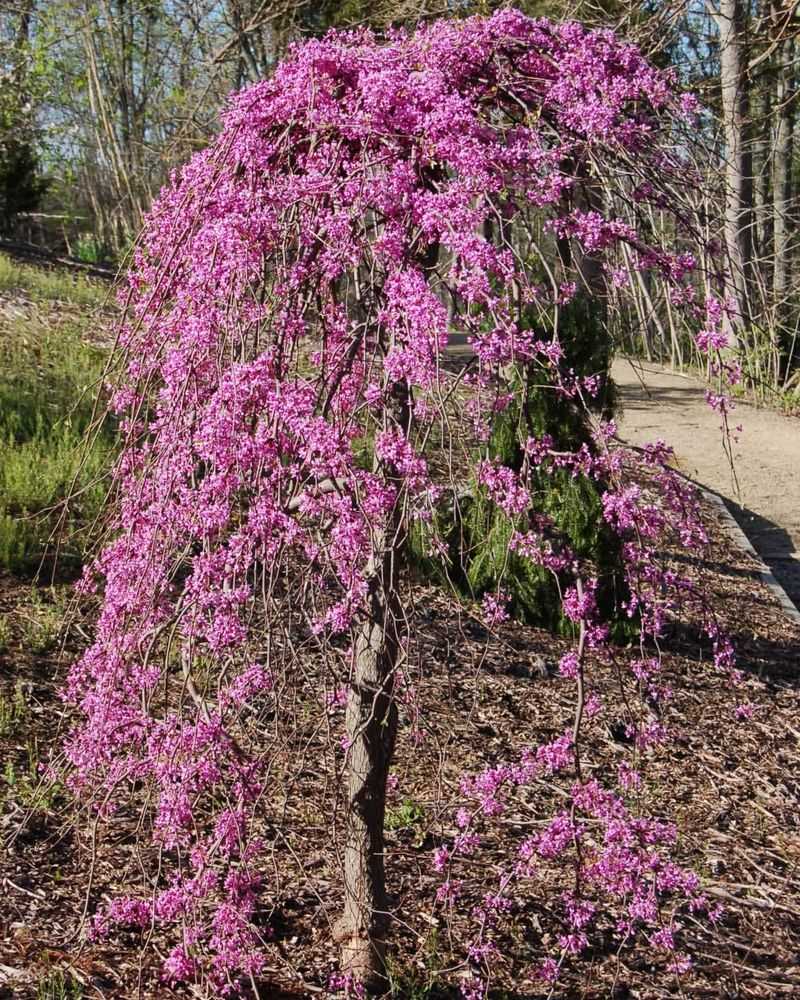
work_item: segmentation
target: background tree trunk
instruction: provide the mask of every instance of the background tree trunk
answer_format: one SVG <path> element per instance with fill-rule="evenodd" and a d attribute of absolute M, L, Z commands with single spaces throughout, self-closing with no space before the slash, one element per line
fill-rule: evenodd
<path fill-rule="evenodd" d="M 743 70 L 743 12 L 741 0 L 720 0 L 718 10 L 713 12 L 718 27 L 720 54 L 720 82 L 725 153 L 725 240 L 729 270 L 726 293 L 733 302 L 735 315 L 728 333 L 733 347 L 738 342 L 737 329 L 747 319 L 748 305 L 746 281 L 751 260 L 752 182 L 745 132 L 747 91 Z"/>
<path fill-rule="evenodd" d="M 771 169 L 772 111 L 772 91 L 770 79 L 765 74 L 760 82 L 757 98 L 753 98 L 757 108 L 757 115 L 753 125 L 753 185 L 754 219 L 753 231 L 754 243 L 754 255 L 765 282 L 769 281 L 772 246 L 772 218 L 770 186 Z"/>
<path fill-rule="evenodd" d="M 774 245 L 773 294 L 777 318 L 783 312 L 789 285 L 788 211 L 790 200 L 791 161 L 790 148 L 792 121 L 789 78 L 794 52 L 794 39 L 787 39 L 783 44 L 780 51 L 775 98 L 775 132 L 772 185 L 773 189 L 773 223 Z"/>

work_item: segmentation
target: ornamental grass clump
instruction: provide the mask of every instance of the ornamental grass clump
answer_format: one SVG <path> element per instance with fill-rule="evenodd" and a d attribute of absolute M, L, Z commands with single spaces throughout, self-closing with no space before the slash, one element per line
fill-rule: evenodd
<path fill-rule="evenodd" d="M 318 761 L 339 791 L 328 821 L 340 850 L 342 913 L 329 935 L 346 985 L 381 990 L 393 931 L 384 868 L 385 797 L 397 732 L 397 686 L 410 640 L 403 571 L 411 526 L 437 523 L 468 475 L 513 525 L 507 550 L 560 578 L 561 609 L 575 642 L 559 669 L 575 693 L 575 719 L 558 739 L 484 773 L 466 775 L 452 794 L 456 836 L 436 850 L 441 915 L 451 913 L 465 869 L 484 873 L 486 886 L 458 976 L 465 996 L 482 996 L 505 961 L 495 937 L 518 896 L 536 891 L 536 869 L 554 870 L 564 890 L 553 902 L 561 930 L 551 949 L 526 956 L 549 982 L 585 952 L 601 908 L 615 913 L 613 934 L 645 934 L 678 970 L 686 964 L 676 913 L 707 908 L 696 878 L 670 860 L 675 827 L 637 812 L 633 776 L 587 774 L 581 760 L 581 730 L 591 717 L 592 665 L 612 656 L 595 564 L 566 539 L 553 512 L 536 506 L 536 484 L 567 473 L 594 485 L 593 518 L 617 538 L 622 578 L 620 612 L 636 620 L 643 652 L 629 683 L 653 702 L 659 691 L 657 642 L 678 600 L 699 600 L 690 582 L 663 567 L 658 553 L 671 535 L 693 550 L 706 543 L 694 492 L 668 468 L 669 451 L 660 444 L 639 458 L 640 482 L 623 477 L 624 454 L 612 447 L 613 425 L 591 410 L 601 379 L 571 368 L 559 318 L 579 292 L 603 304 L 605 275 L 623 243 L 636 266 L 670 285 L 699 329 L 706 311 L 694 303 L 691 200 L 680 200 L 696 180 L 679 139 L 691 102 L 676 98 L 670 78 L 609 32 L 534 19 L 506 9 L 490 17 L 440 22 L 380 39 L 367 32 L 336 34 L 295 47 L 270 78 L 230 98 L 218 138 L 177 173 L 149 215 L 132 267 L 113 408 L 124 436 L 111 519 L 114 537 L 88 568 L 82 586 L 101 601 L 93 643 L 71 671 L 67 695 L 82 717 L 68 741 L 73 787 L 105 816 L 132 799 L 142 814 L 138 835 L 153 840 L 147 891 L 114 899 L 94 916 L 96 934 L 120 925 L 158 928 L 171 939 L 163 974 L 171 981 L 196 981 L 213 996 L 256 989 L 271 965 L 269 889 L 280 868 L 280 826 L 287 796 L 302 795 L 309 765 L 282 752 L 301 709 L 330 735 L 330 752 Z M 561 449 L 547 433 L 529 432 L 511 465 L 488 447 L 505 407 L 524 405 L 518 387 L 546 385 L 557 398 L 588 414 L 581 443 Z M 562 788 L 563 804 L 533 836 L 502 835 L 503 869 L 481 863 L 481 842 L 514 798 L 544 781 Z M 634 210 L 656 204 L 679 238 L 669 247 L 608 209 L 621 199 Z M 656 715 L 646 707 L 629 716 L 629 737 L 643 752 L 666 737 Z M 491 629 L 508 613 L 502 570 L 476 612 Z M 732 652 L 707 613 L 718 666 L 728 669 Z M 433 533 L 428 546 L 446 560 L 447 542 Z M 346 704 L 342 726 L 331 723 L 331 705 Z M 468 342 L 460 361 L 447 345 Z"/>

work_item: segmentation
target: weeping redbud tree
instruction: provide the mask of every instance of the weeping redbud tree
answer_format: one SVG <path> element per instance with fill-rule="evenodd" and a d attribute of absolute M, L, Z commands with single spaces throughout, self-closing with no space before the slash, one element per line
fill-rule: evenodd
<path fill-rule="evenodd" d="M 532 479 L 565 469 L 596 484 L 605 524 L 618 535 L 625 579 L 620 609 L 642 633 L 631 681 L 653 701 L 660 691 L 655 643 L 675 602 L 694 597 L 693 585 L 660 565 L 656 553 L 671 534 L 689 548 L 705 542 L 693 494 L 667 467 L 668 450 L 657 445 L 636 462 L 611 446 L 614 426 L 590 415 L 605 372 L 571 371 L 558 323 L 573 299 L 595 297 L 598 316 L 626 287 L 619 260 L 666 282 L 709 348 L 721 347 L 720 312 L 694 305 L 690 167 L 683 161 L 680 130 L 693 108 L 674 94 L 670 79 L 610 33 L 550 23 L 507 10 L 488 18 L 441 22 L 379 41 L 368 32 L 332 35 L 294 48 L 272 77 L 230 99 L 219 137 L 176 175 L 149 215 L 132 270 L 113 403 L 123 434 L 110 542 L 86 572 L 83 589 L 101 594 L 96 638 L 72 671 L 68 693 L 83 717 L 68 743 L 74 784 L 106 816 L 133 800 L 141 810 L 138 835 L 152 841 L 148 891 L 113 899 L 94 916 L 97 934 L 116 923 L 159 928 L 173 940 L 163 968 L 168 979 L 204 982 L 215 995 L 256 984 L 270 961 L 268 904 L 285 797 L 302 792 L 309 770 L 328 769 L 339 805 L 324 818 L 340 846 L 343 912 L 329 933 L 346 984 L 380 987 L 391 930 L 384 871 L 384 806 L 398 723 L 397 685 L 409 647 L 406 558 L 410 531 L 421 531 L 431 559 L 449 559 L 436 525 L 471 492 L 478 491 L 509 520 L 509 550 L 553 572 L 576 640 L 559 669 L 575 690 L 575 722 L 555 741 L 459 783 L 452 804 L 458 834 L 430 859 L 441 880 L 436 905 L 451 909 L 464 871 L 481 872 L 480 845 L 511 797 L 534 782 L 563 783 L 566 803 L 531 838 L 506 838 L 507 867 L 486 866 L 486 891 L 465 949 L 464 995 L 483 996 L 499 955 L 494 935 L 515 894 L 533 891 L 534 865 L 565 868 L 561 934 L 553 954 L 538 955 L 541 976 L 554 981 L 566 959 L 584 950 L 598 905 L 611 906 L 622 938 L 642 930 L 682 968 L 671 911 L 705 906 L 695 878 L 670 861 L 671 825 L 632 814 L 625 799 L 633 774 L 602 784 L 581 769 L 580 734 L 593 695 L 589 665 L 612 655 L 591 560 L 576 556 L 535 501 Z M 573 451 L 558 450 L 548 434 L 527 435 L 520 404 L 520 462 L 504 466 L 488 450 L 496 415 L 516 403 L 532 380 L 593 421 L 591 436 Z M 330 731 L 330 754 L 294 769 L 282 757 L 299 705 L 320 705 L 318 726 Z M 644 750 L 664 737 L 656 717 L 644 712 L 630 722 L 631 739 Z M 492 629 L 508 615 L 501 585 L 473 610 Z M 655 205 L 671 245 L 629 221 Z M 708 614 L 706 622 L 720 667 L 732 656 Z M 331 723 L 330 705 L 347 702 L 342 731 Z"/>

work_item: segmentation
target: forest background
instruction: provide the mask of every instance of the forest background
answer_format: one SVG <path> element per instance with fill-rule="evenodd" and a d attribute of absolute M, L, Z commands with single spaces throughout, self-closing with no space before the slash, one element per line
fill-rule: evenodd
<path fill-rule="evenodd" d="M 47 247 L 91 263 L 121 263 L 132 245 L 145 213 L 171 172 L 213 137 L 226 95 L 268 75 L 293 42 L 337 28 L 367 26 L 378 31 L 440 17 L 487 13 L 501 4 L 401 0 L 397 2 L 270 0 L 6 0 L 0 7 L 0 234 L 7 240 Z M 681 86 L 696 94 L 704 110 L 695 135 L 694 159 L 705 175 L 703 211 L 710 235 L 724 245 L 731 268 L 747 379 L 756 395 L 795 402 L 800 382 L 798 334 L 800 298 L 797 294 L 800 146 L 796 139 L 800 15 L 797 2 L 758 0 L 647 0 L 643 4 L 622 0 L 541 0 L 518 4 L 529 15 L 579 19 L 594 26 L 608 26 L 632 40 L 657 64 L 672 67 Z M 675 328 L 668 304 L 639 276 L 635 320 L 624 333 L 633 352 L 683 365 L 692 361 L 692 349 Z"/>

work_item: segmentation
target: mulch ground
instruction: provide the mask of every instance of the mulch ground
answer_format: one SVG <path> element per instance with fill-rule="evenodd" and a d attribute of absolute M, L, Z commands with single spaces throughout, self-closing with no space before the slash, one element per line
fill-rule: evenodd
<path fill-rule="evenodd" d="M 652 754 L 646 770 L 646 811 L 674 819 L 680 832 L 678 858 L 700 874 L 706 893 L 725 907 L 721 922 L 712 932 L 700 919 L 686 927 L 693 968 L 678 980 L 645 944 L 598 947 L 569 970 L 552 995 L 567 998 L 800 998 L 800 667 L 800 629 L 786 620 L 752 564 L 712 522 L 713 560 L 689 568 L 707 574 L 723 624 L 734 637 L 746 681 L 733 692 L 709 664 L 709 652 L 690 620 L 674 623 L 664 647 L 665 674 L 676 692 L 662 719 L 675 736 L 667 747 Z M 453 986 L 459 978 L 457 934 L 480 887 L 466 882 L 463 903 L 449 928 L 433 900 L 440 879 L 431 868 L 432 851 L 454 831 L 452 805 L 461 775 L 516 758 L 523 748 L 551 740 L 569 727 L 573 710 L 572 685 L 557 675 L 555 664 L 566 643 L 543 632 L 509 623 L 491 637 L 453 601 L 428 588 L 416 587 L 411 594 L 415 629 L 406 674 L 416 697 L 404 708 L 389 813 L 386 853 L 393 918 L 395 997 L 450 995 L 421 991 L 431 979 Z M 149 998 L 189 995 L 159 981 L 159 957 L 167 941 L 126 932 L 99 943 L 86 940 L 86 918 L 106 895 L 140 888 L 142 853 L 135 844 L 136 813 L 121 812 L 100 828 L 79 816 L 63 791 L 36 786 L 35 762 L 59 747 L 66 724 L 58 694 L 67 664 L 82 642 L 81 629 L 70 631 L 63 651 L 32 655 L 24 646 L 27 587 L 7 577 L 0 582 L 0 613 L 10 625 L 8 644 L 0 656 L 0 689 L 6 706 L 25 705 L 0 717 L 0 800 L 0 998 L 72 997 Z M 259 995 L 264 998 L 323 996 L 337 961 L 330 928 L 341 907 L 335 840 L 326 821 L 338 798 L 328 764 L 335 761 L 334 740 L 304 719 L 299 702 L 286 741 L 284 788 L 281 822 L 266 826 L 276 861 L 269 878 L 270 966 Z M 528 977 L 519 954 L 529 951 L 529 965 L 547 952 L 550 887 L 544 879 L 509 928 L 509 953 L 495 995 L 529 1000 L 549 994 Z M 619 735 L 616 667 L 598 668 L 596 684 L 605 708 L 585 729 L 585 767 L 593 774 L 613 773 L 632 750 Z M 530 833 L 548 812 L 558 789 L 541 787 L 526 811 L 510 812 L 494 841 L 488 834 L 479 848 L 483 871 L 492 871 L 510 839 Z M 45 992 L 62 972 L 73 981 L 74 993 Z M 743 700 L 755 705 L 753 719 L 736 722 L 733 708 Z M 620 664 L 636 651 L 618 649 Z M 671 554 L 685 568 L 685 554 Z"/>

